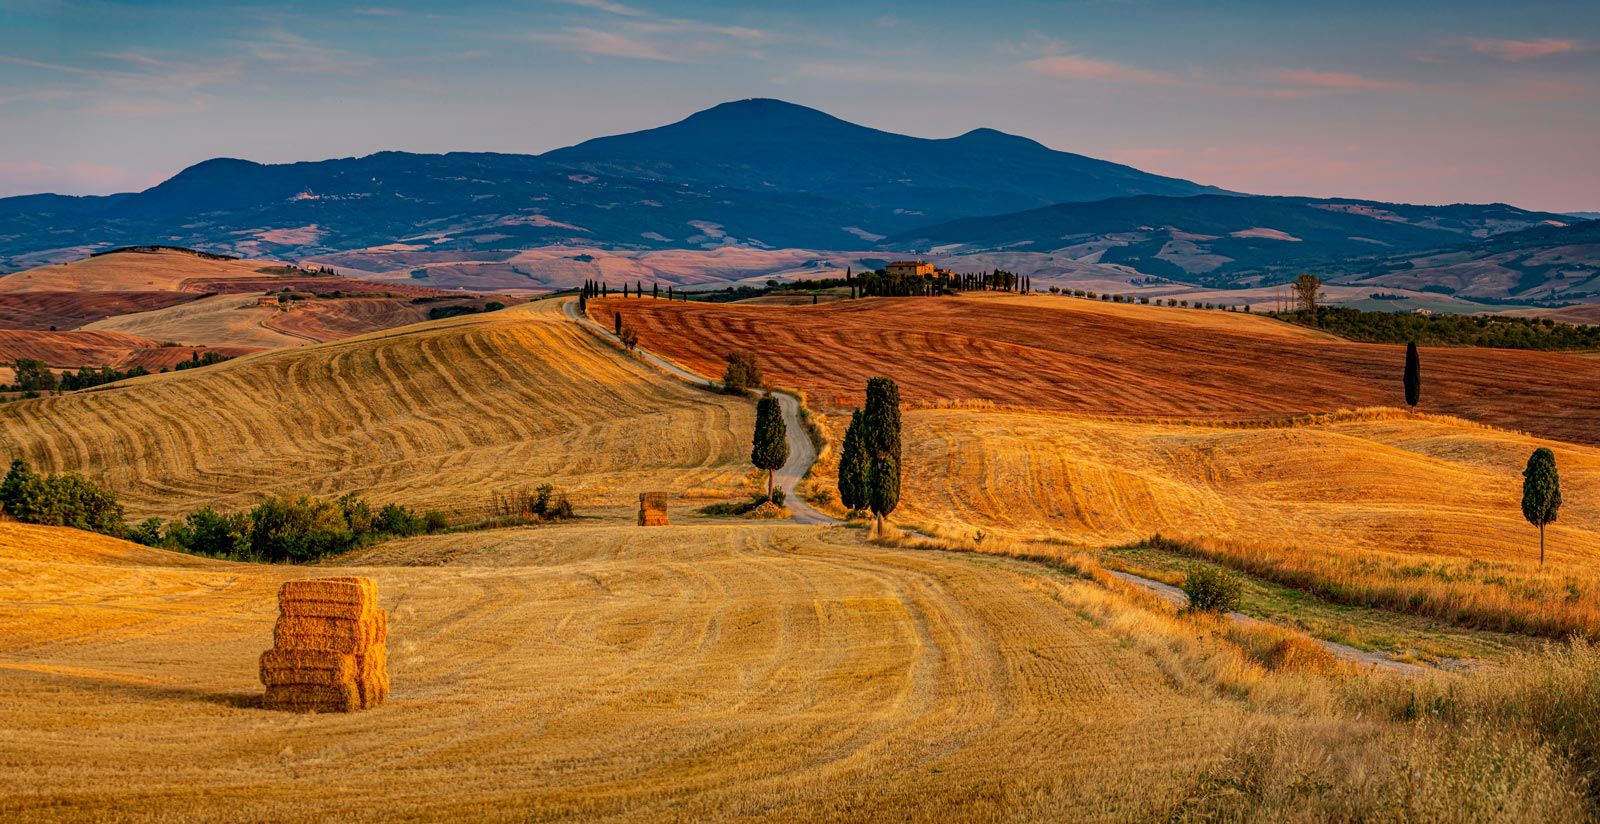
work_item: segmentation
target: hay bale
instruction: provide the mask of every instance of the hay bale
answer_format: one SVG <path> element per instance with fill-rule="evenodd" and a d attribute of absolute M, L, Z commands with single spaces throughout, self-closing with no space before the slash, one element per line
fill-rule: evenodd
<path fill-rule="evenodd" d="M 285 615 L 343 618 L 358 620 L 368 618 L 377 608 L 376 585 L 369 579 L 343 578 L 291 581 L 283 584 L 279 593 L 280 612 Z"/>
<path fill-rule="evenodd" d="M 298 650 L 273 648 L 263 653 L 260 660 L 260 674 L 262 683 L 268 686 L 293 685 L 333 685 L 353 681 L 359 676 L 359 663 L 355 655 L 316 650 Z"/>
<path fill-rule="evenodd" d="M 364 653 L 355 657 L 356 681 L 362 709 L 378 706 L 387 698 L 389 686 L 386 663 L 386 645 L 381 643 L 372 647 Z"/>
<path fill-rule="evenodd" d="M 262 705 L 268 709 L 302 712 L 349 712 L 361 708 L 360 694 L 354 683 L 331 685 L 269 685 Z"/>
<path fill-rule="evenodd" d="M 666 506 L 668 496 L 667 492 L 647 492 L 640 494 L 639 499 L 640 504 L 638 516 L 638 526 L 664 526 L 669 524 Z"/>
<path fill-rule="evenodd" d="M 379 706 L 388 696 L 387 653 L 387 613 L 377 607 L 377 588 L 370 579 L 343 577 L 284 583 L 279 592 L 280 615 L 274 628 L 274 647 L 261 655 L 259 676 L 268 689 L 264 704 L 267 708 L 306 712 L 343 712 Z"/>
<path fill-rule="evenodd" d="M 289 650 L 319 650 L 351 654 L 360 653 L 387 640 L 386 613 L 379 611 L 373 620 L 358 621 L 336 618 L 285 615 L 280 617 L 274 629 L 274 648 Z"/>

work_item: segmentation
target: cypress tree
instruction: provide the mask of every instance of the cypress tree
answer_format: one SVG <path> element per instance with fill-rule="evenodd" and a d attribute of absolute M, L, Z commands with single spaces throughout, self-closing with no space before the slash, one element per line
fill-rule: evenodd
<path fill-rule="evenodd" d="M 877 377 L 868 380 L 864 412 L 863 445 L 867 457 L 866 488 L 866 504 L 877 519 L 878 530 L 881 534 L 885 518 L 897 507 L 900 494 L 901 468 L 901 419 L 898 387 L 891 378 Z"/>
<path fill-rule="evenodd" d="M 614 325 L 615 333 L 620 337 L 622 330 L 622 319 L 619 312 L 614 312 Z"/>
<path fill-rule="evenodd" d="M 653 282 L 652 291 L 652 295 L 653 299 L 659 299 L 660 295 L 659 284 L 658 282 Z"/>
<path fill-rule="evenodd" d="M 760 399 L 757 406 L 757 413 L 752 446 L 751 461 L 757 468 L 768 470 L 767 499 L 773 499 L 774 472 L 785 464 L 789 455 L 786 427 L 778 400 L 769 393 Z"/>
<path fill-rule="evenodd" d="M 853 413 L 843 441 L 839 466 L 838 488 L 842 504 L 852 512 L 865 509 L 866 459 L 863 440 L 864 418 L 862 410 L 858 408 Z"/>
<path fill-rule="evenodd" d="M 1408 341 L 1403 379 L 1405 398 L 1408 405 L 1414 409 L 1418 404 L 1420 397 L 1420 362 L 1416 343 Z"/>
<path fill-rule="evenodd" d="M 1533 452 L 1524 471 L 1522 510 L 1526 519 L 1540 529 L 1540 565 L 1544 564 L 1545 550 L 1545 526 L 1556 521 L 1562 503 L 1559 478 L 1553 453 L 1549 448 L 1541 447 Z"/>

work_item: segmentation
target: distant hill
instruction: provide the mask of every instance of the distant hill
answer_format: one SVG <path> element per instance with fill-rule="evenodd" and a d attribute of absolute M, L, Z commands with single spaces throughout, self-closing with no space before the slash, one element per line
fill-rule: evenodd
<path fill-rule="evenodd" d="M 109 245 L 173 244 L 256 257 L 296 257 L 403 242 L 430 250 L 520 249 L 565 242 L 639 249 L 712 247 L 735 242 L 761 247 L 854 248 L 917 225 L 1057 203 L 1136 194 L 1195 194 L 1220 190 L 1048 148 L 1027 139 L 982 129 L 944 140 L 915 138 L 857 126 L 814 110 L 774 100 L 745 100 L 715 107 L 665 127 L 590 141 L 540 156 L 486 153 L 419 154 L 383 151 L 366 157 L 272 165 L 222 157 L 197 164 L 146 192 L 100 197 L 30 196 L 0 200 L 0 272 L 71 259 Z"/>
<path fill-rule="evenodd" d="M 1374 265 L 1345 282 L 1434 291 L 1466 298 L 1538 301 L 1591 301 L 1600 296 L 1600 219 L 1563 227 L 1545 226 L 1492 237 L 1482 241 L 1408 255 L 1398 255 Z"/>
<path fill-rule="evenodd" d="M 1046 253 L 1089 264 L 1116 264 L 1150 275 L 1212 285 L 1231 285 L 1333 266 L 1344 272 L 1361 261 L 1382 261 L 1401 251 L 1438 248 L 1572 219 L 1556 214 L 1527 211 L 1502 204 L 1423 206 L 1340 199 L 1203 195 L 1188 197 L 1137 196 L 1089 203 L 1061 204 L 1012 214 L 961 219 L 892 236 L 883 243 L 904 252 L 974 253 L 1001 250 Z"/>

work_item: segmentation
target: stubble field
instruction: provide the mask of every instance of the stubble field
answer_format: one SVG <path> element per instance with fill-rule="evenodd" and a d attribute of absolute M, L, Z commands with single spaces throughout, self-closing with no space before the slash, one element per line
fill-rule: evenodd
<path fill-rule="evenodd" d="M 269 352 L 191 371 L 136 379 L 102 390 L 20 401 L 0 407 L 0 453 L 28 458 L 40 469 L 82 471 L 107 483 L 135 515 L 175 516 L 206 505 L 241 508 L 276 490 L 330 495 L 354 492 L 379 500 L 466 514 L 484 509 L 494 493 L 552 482 L 591 506 L 625 504 L 635 493 L 659 487 L 733 489 L 742 483 L 752 409 L 748 403 L 686 387 L 605 349 L 547 302 L 367 335 L 321 346 Z"/>

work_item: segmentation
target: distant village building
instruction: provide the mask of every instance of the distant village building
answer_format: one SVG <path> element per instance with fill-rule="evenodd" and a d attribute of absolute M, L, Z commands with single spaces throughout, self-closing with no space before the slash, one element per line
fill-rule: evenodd
<path fill-rule="evenodd" d="M 885 268 L 888 275 L 901 278 L 912 277 L 933 277 L 936 273 L 936 269 L 933 264 L 920 261 L 896 261 L 888 264 Z"/>
<path fill-rule="evenodd" d="M 1412 310 L 1412 314 L 1421 315 L 1434 315 L 1435 311 L 1425 307 L 1417 307 Z"/>

